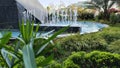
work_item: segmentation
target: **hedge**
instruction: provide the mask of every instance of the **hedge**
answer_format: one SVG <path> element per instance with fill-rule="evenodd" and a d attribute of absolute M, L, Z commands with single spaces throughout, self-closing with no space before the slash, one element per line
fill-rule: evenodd
<path fill-rule="evenodd" d="M 72 67 L 79 68 L 119 68 L 120 66 L 120 54 L 115 54 L 107 52 L 94 51 L 89 53 L 83 52 L 75 52 L 64 61 L 64 66 L 65 64 L 64 68 L 74 68 Z"/>
<path fill-rule="evenodd" d="M 111 43 L 108 47 L 107 46 L 108 51 L 115 53 L 119 53 L 120 55 L 120 39 L 116 41 Z"/>

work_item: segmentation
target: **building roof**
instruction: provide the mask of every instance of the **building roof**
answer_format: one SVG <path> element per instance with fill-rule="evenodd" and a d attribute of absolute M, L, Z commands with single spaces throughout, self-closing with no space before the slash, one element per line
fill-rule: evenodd
<path fill-rule="evenodd" d="M 16 0 L 16 2 L 17 2 L 23 6 L 23 7 L 35 17 L 43 23 L 42 21 L 44 20 L 43 16 L 44 18 L 47 14 L 47 10 L 40 4 L 38 0 Z M 30 12 L 33 11 L 35 12 Z"/>

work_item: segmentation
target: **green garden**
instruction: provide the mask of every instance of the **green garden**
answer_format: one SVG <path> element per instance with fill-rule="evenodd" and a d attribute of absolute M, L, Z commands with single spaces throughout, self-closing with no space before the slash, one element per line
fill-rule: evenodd
<path fill-rule="evenodd" d="M 118 7 L 120 10 L 120 1 L 115 0 L 108 5 L 108 2 L 111 0 L 92 0 L 93 3 L 90 3 L 94 5 L 91 8 L 95 7 L 94 8 L 101 10 L 101 8 L 105 11 L 100 11 L 100 13 L 96 16 L 94 16 L 94 13 L 90 13 L 85 10 L 83 10 L 80 8 L 78 8 L 78 20 L 85 21 L 100 22 L 100 23 L 109 25 L 108 27 L 100 29 L 98 32 L 86 33 L 85 34 L 75 33 L 75 35 L 66 36 L 66 37 L 57 38 L 57 34 L 58 35 L 62 33 L 66 30 L 69 29 L 69 26 L 66 27 L 61 29 L 53 34 L 52 36 L 44 35 L 46 36 L 41 36 L 41 34 L 37 35 L 38 32 L 39 34 L 39 27 L 40 29 L 39 23 L 34 29 L 34 20 L 31 25 L 30 21 L 27 21 L 25 26 L 23 21 L 19 23 L 19 27 L 20 35 L 14 39 L 10 39 L 12 38 L 12 32 L 9 30 L 5 30 L 1 32 L 0 33 L 0 68 L 120 68 L 120 11 L 116 10 L 111 11 L 110 9 L 113 4 L 118 3 L 119 6 Z"/>

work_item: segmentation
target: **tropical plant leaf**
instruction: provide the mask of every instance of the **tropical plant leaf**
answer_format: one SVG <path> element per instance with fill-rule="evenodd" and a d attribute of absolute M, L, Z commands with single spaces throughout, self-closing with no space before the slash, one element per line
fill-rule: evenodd
<path fill-rule="evenodd" d="M 36 34 L 37 34 L 39 27 L 39 23 L 37 26 L 34 33 L 34 21 L 32 21 L 32 23 L 29 21 L 25 22 L 27 23 L 21 22 L 23 23 L 19 24 L 20 29 L 21 37 L 24 41 L 26 44 L 30 42 L 33 38 L 36 38 Z M 19 38 L 19 40 L 20 40 L 20 39 Z"/>
<path fill-rule="evenodd" d="M 115 3 L 115 1 L 113 1 L 108 5 L 108 9 L 112 7 Z"/>
<path fill-rule="evenodd" d="M 0 39 L 0 41 L 1 39 L 0 44 L 4 44 L 3 45 L 8 43 L 12 35 L 12 33 L 10 32 L 6 32 L 8 33 L 4 33 L 3 35 Z"/>
<path fill-rule="evenodd" d="M 34 37 L 38 36 L 37 35 L 37 31 L 38 33 L 39 27 L 41 25 L 38 24 L 35 31 Z"/>
<path fill-rule="evenodd" d="M 41 34 L 38 36 L 47 37 L 52 34 L 54 34 L 52 33 L 56 30 L 51 30 L 51 31 Z"/>
<path fill-rule="evenodd" d="M 60 34 L 69 28 L 69 26 L 64 28 L 63 28 L 57 32 L 56 32 L 50 37 L 46 40 L 39 46 L 36 46 L 41 49 L 38 50 L 36 55 L 39 55 L 40 53 L 40 51 L 41 53 L 43 49 L 40 48 L 42 46 L 44 49 L 46 47 L 49 42 L 55 38 L 56 38 L 56 36 Z"/>
<path fill-rule="evenodd" d="M 25 68 L 37 68 L 35 60 L 35 57 L 32 45 L 33 45 L 33 42 L 30 42 L 30 44 L 24 46 L 23 49 L 23 58 L 25 66 Z"/>
<path fill-rule="evenodd" d="M 57 37 L 57 35 L 61 34 L 63 32 L 69 28 L 69 26 L 64 28 L 63 28 L 57 32 L 56 32 L 49 38 L 47 38 L 49 39 L 44 42 L 42 42 L 44 43 L 40 45 L 43 45 L 47 43 Z"/>
<path fill-rule="evenodd" d="M 13 58 L 18 59 L 16 55 L 12 54 L 13 53 L 6 51 L 3 47 L 1 50 L 1 54 L 5 60 L 7 64 L 9 67 L 10 68 L 12 67 L 12 63 L 9 57 L 7 56 L 10 55 L 11 57 L 15 57 Z"/>
<path fill-rule="evenodd" d="M 25 42 L 22 38 L 16 37 L 17 41 L 18 40 L 25 45 L 26 43 Z"/>
<path fill-rule="evenodd" d="M 38 52 L 37 51 L 37 55 L 40 53 L 47 47 L 48 43 L 46 44 L 41 47 L 40 48 Z"/>

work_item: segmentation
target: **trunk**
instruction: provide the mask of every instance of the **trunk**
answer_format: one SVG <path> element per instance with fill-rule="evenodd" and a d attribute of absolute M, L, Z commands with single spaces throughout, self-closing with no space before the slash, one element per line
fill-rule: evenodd
<path fill-rule="evenodd" d="M 104 19 L 107 20 L 109 19 L 109 15 L 108 11 L 107 7 L 108 9 L 108 4 L 109 0 L 104 0 Z"/>
<path fill-rule="evenodd" d="M 107 9 L 104 10 L 104 15 L 103 16 L 105 17 L 102 17 L 106 20 L 109 20 L 109 14 Z"/>

